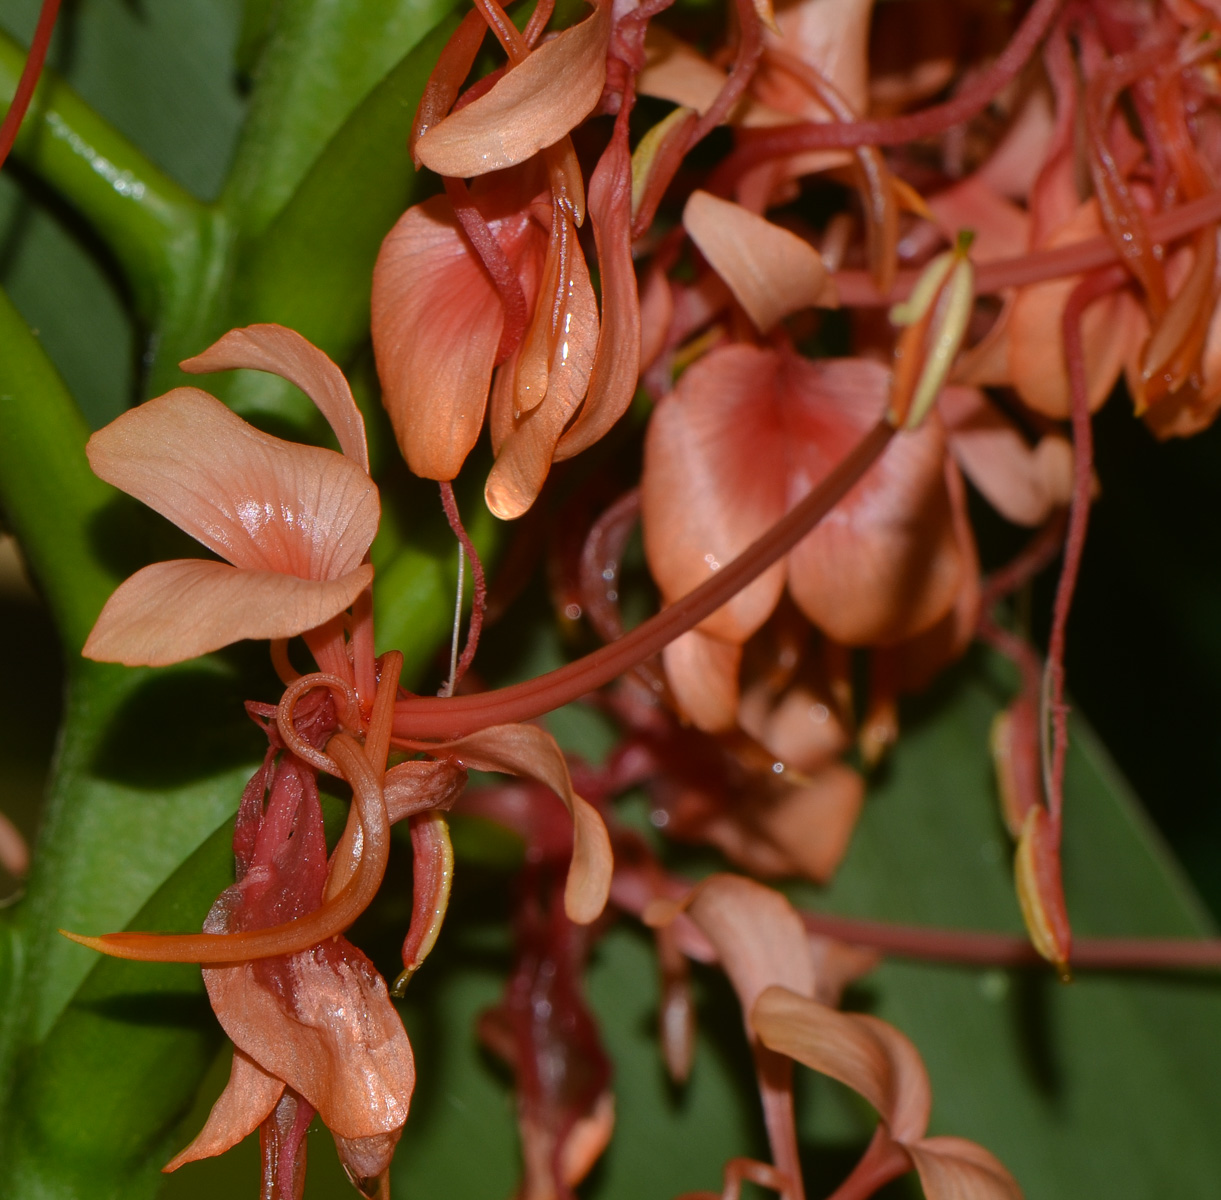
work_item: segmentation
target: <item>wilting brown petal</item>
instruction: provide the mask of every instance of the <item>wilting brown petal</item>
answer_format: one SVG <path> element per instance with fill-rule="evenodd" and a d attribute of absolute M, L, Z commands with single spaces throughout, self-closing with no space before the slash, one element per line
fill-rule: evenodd
<path fill-rule="evenodd" d="M 721 640 L 694 628 L 664 647 L 663 655 L 666 677 L 684 718 L 706 733 L 732 729 L 737 722 L 738 700 L 738 673 L 742 655 L 742 645 Z"/>
<path fill-rule="evenodd" d="M 301 389 L 313 402 L 329 423 L 344 454 L 368 473 L 369 463 L 364 422 L 343 373 L 328 356 L 295 331 L 276 324 L 256 324 L 244 328 L 231 330 L 204 352 L 180 363 L 182 369 L 190 373 L 206 373 L 243 368 L 260 370 L 281 376 Z"/>
<path fill-rule="evenodd" d="M 736 204 L 697 190 L 690 196 L 683 213 L 683 225 L 710 264 L 724 280 L 761 333 L 768 333 L 784 316 L 813 306 L 836 307 L 836 291 L 817 251 L 807 241 Z"/>
<path fill-rule="evenodd" d="M 192 1142 L 161 1169 L 166 1173 L 174 1171 L 184 1164 L 223 1153 L 242 1140 L 262 1123 L 276 1106 L 285 1087 L 284 1081 L 268 1073 L 240 1049 L 235 1047 L 229 1081 L 211 1110 L 204 1127 Z"/>
<path fill-rule="evenodd" d="M 361 1193 L 369 1197 L 384 1195 L 380 1190 L 382 1178 L 388 1170 L 397 1144 L 402 1132 L 402 1127 L 385 1133 L 361 1138 L 345 1138 L 335 1134 L 334 1140 L 339 1159 L 350 1179 Z"/>
<path fill-rule="evenodd" d="M 407 1118 L 415 1077 L 411 1048 L 401 1022 L 390 1001 L 385 983 L 369 961 L 344 939 L 338 938 L 288 957 L 204 969 L 204 979 L 214 1011 L 229 1037 L 264 1069 L 282 1079 L 315 1107 L 333 1133 L 345 1138 L 365 1138 L 399 1129 Z"/>
<path fill-rule="evenodd" d="M 135 666 L 161 666 L 190 659 L 243 639 L 288 638 L 315 628 L 345 610 L 373 580 L 373 566 L 366 564 L 337 579 L 311 580 L 267 570 L 238 569 L 216 561 L 188 559 L 152 564 L 129 578 L 110 596 L 82 651 L 86 658 Z"/>
<path fill-rule="evenodd" d="M 435 197 L 408 210 L 385 238 L 374 270 L 372 300 L 372 334 L 385 405 L 394 426 L 399 446 L 412 471 L 423 478 L 453 479 L 479 436 L 503 324 L 503 308 L 499 295 L 463 233 L 446 198 Z M 531 303 L 545 233 L 524 211 L 485 213 L 492 231 L 527 290 L 527 303 Z"/>
<path fill-rule="evenodd" d="M 641 312 L 631 248 L 632 192 L 631 158 L 627 142 L 627 121 L 620 117 L 614 133 L 590 180 L 588 209 L 598 257 L 602 307 L 598 338 L 585 401 L 570 427 L 565 430 L 555 449 L 556 462 L 572 457 L 601 439 L 625 412 L 634 395 L 641 364 Z"/>
<path fill-rule="evenodd" d="M 606 49 L 610 32 L 611 6 L 608 0 L 600 0 L 591 16 L 535 49 L 521 64 L 513 67 L 486 93 L 433 126 L 416 142 L 416 156 L 428 167 L 442 176 L 469 178 L 524 162 L 538 151 L 557 142 L 587 116 L 600 99 L 606 75 Z"/>
<path fill-rule="evenodd" d="M 380 511 L 377 488 L 358 465 L 333 451 L 284 441 L 253 428 L 213 397 L 194 388 L 180 388 L 128 411 L 91 437 L 86 450 L 95 474 L 150 506 L 237 567 L 276 572 L 316 580 L 337 580 L 358 568 L 377 530 Z"/>
<path fill-rule="evenodd" d="M 551 735 L 537 726 L 518 724 L 491 727 L 469 736 L 430 748 L 432 753 L 449 757 L 471 769 L 507 773 L 539 781 L 556 793 L 572 814 L 574 832 L 572 857 L 565 889 L 565 911 L 571 920 L 583 925 L 594 921 L 606 905 L 613 868 L 613 858 L 606 828 L 596 810 L 573 790 L 566 761 Z"/>
<path fill-rule="evenodd" d="M 946 425 L 950 450 L 966 475 L 998 512 L 1017 525 L 1040 526 L 1055 508 L 1067 506 L 1071 496 L 1073 465 L 1071 444 L 1062 436 L 1050 434 L 1030 448 L 1015 425 L 976 389 L 950 387 L 943 390 L 937 406 Z"/>
<path fill-rule="evenodd" d="M 418 812 L 432 809 L 447 810 L 457 800 L 466 784 L 466 772 L 451 762 L 412 760 L 396 765 L 387 772 L 384 781 L 384 793 L 388 817 L 391 824 L 404 819 Z"/>
<path fill-rule="evenodd" d="M 742 345 L 711 352 L 684 373 L 672 394 L 657 405 L 646 436 L 641 501 L 645 551 L 652 574 L 667 602 L 674 602 L 737 556 L 784 514 L 787 499 L 784 474 L 786 427 L 776 398 L 776 358 L 768 352 Z M 784 587 L 785 564 L 777 563 L 700 625 L 700 629 L 729 641 L 741 643 L 763 624 L 777 603 Z"/>
<path fill-rule="evenodd" d="M 785 989 L 785 994 L 813 995 L 815 984 L 811 951 L 803 922 L 786 898 L 777 892 L 742 876 L 718 873 L 701 882 L 687 904 L 688 915 L 709 938 L 738 995 L 745 1019 L 764 990 L 774 986 Z"/>
<path fill-rule="evenodd" d="M 907 1146 L 919 1140 L 927 1127 L 931 1103 L 931 1090 L 925 1067 L 915 1046 L 893 1026 L 870 1016 L 837 1012 L 781 985 L 764 990 L 750 1011 L 750 1025 L 765 1045 L 845 1084 L 866 1098 L 881 1115 L 894 1139 Z"/>
<path fill-rule="evenodd" d="M 1017 1182 L 998 1159 L 988 1151 L 974 1142 L 955 1137 L 926 1138 L 905 1147 L 918 1172 L 927 1200 L 1022 1200 L 1022 1192 Z"/>

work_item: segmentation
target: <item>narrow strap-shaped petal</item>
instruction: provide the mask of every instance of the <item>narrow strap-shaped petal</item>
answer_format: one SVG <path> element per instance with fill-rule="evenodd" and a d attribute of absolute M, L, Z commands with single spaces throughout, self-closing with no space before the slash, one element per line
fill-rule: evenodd
<path fill-rule="evenodd" d="M 284 1081 L 267 1072 L 239 1048 L 235 1047 L 229 1081 L 212 1108 L 203 1129 L 189 1145 L 161 1169 L 169 1174 L 187 1163 L 222 1154 L 253 1132 L 274 1109 L 285 1087 Z"/>
<path fill-rule="evenodd" d="M 635 391 L 641 363 L 641 313 L 631 249 L 632 187 L 631 159 L 627 139 L 627 111 L 617 118 L 615 131 L 592 176 L 589 188 L 589 213 L 595 240 L 600 277 L 602 309 L 595 354 L 584 404 L 557 444 L 555 455 L 556 462 L 573 456 L 601 439 L 627 410 Z"/>
<path fill-rule="evenodd" d="M 491 727 L 458 740 L 430 747 L 430 753 L 451 758 L 471 769 L 506 773 L 536 780 L 553 790 L 569 809 L 574 825 L 573 853 L 565 888 L 565 911 L 571 920 L 587 925 L 601 913 L 608 898 L 614 859 L 605 825 L 596 810 L 574 791 L 564 756 L 550 734 L 535 725 L 516 724 Z"/>
<path fill-rule="evenodd" d="M 768 333 L 783 317 L 811 306 L 836 307 L 836 290 L 818 252 L 804 239 L 732 202 L 698 190 L 690 196 L 683 213 L 683 223 L 698 248 L 729 287 L 760 333 Z"/>
<path fill-rule="evenodd" d="M 86 451 L 95 474 L 150 506 L 237 567 L 281 572 L 305 579 L 335 580 L 358 568 L 376 533 L 380 512 L 377 489 L 365 471 L 349 459 L 330 450 L 284 441 L 253 428 L 213 397 L 195 388 L 179 388 L 126 412 L 90 438 Z"/>
<path fill-rule="evenodd" d="M 294 384 L 310 398 L 329 423 L 343 452 L 367 473 L 369 464 L 365 425 L 343 373 L 329 357 L 296 331 L 276 324 L 257 324 L 230 331 L 205 351 L 180 363 L 182 369 L 190 373 L 206 373 L 243 368 L 259 370 L 278 375 Z"/>
<path fill-rule="evenodd" d="M 124 582 L 107 601 L 83 649 L 84 657 L 133 666 L 161 666 L 193 658 L 243 639 L 288 638 L 318 627 L 350 606 L 363 589 L 372 582 L 373 566 L 366 564 L 337 579 L 309 580 L 272 571 L 239 569 L 210 560 L 182 559 L 149 565 Z"/>
<path fill-rule="evenodd" d="M 918 1141 L 927 1126 L 931 1103 L 931 1090 L 923 1062 L 913 1044 L 897 1030 L 876 1018 L 839 1012 L 780 985 L 763 991 L 751 1009 L 750 1024 L 765 1045 L 847 1085 L 867 1099 L 887 1124 L 894 1139 L 906 1145 Z"/>
<path fill-rule="evenodd" d="M 534 50 L 520 65 L 511 68 L 488 92 L 431 127 L 416 143 L 415 154 L 424 165 L 441 175 L 468 178 L 524 162 L 540 150 L 557 142 L 591 112 L 601 96 L 606 76 L 606 50 L 610 32 L 611 10 L 610 0 L 599 0 L 592 15 Z"/>

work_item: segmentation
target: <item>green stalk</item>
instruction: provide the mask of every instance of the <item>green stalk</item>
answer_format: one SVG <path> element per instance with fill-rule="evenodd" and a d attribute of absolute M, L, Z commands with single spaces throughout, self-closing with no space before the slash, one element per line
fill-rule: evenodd
<path fill-rule="evenodd" d="M 19 312 L 0 290 L 0 430 L 0 503 L 53 610 L 68 656 L 77 656 L 100 608 L 119 580 L 99 559 L 91 537 L 97 516 L 115 493 L 91 472 L 83 450 L 90 432 L 72 397 Z"/>
<path fill-rule="evenodd" d="M 188 281 L 198 279 L 201 248 L 216 239 L 205 234 L 217 218 L 204 206 L 160 171 L 133 145 L 93 111 L 67 84 L 48 70 L 40 83 L 14 147 L 14 157 L 79 210 L 115 255 L 132 286 L 140 316 L 149 321 L 180 298 Z M 25 50 L 9 36 L 0 33 L 0 101 L 7 102 L 13 95 L 25 58 Z"/>

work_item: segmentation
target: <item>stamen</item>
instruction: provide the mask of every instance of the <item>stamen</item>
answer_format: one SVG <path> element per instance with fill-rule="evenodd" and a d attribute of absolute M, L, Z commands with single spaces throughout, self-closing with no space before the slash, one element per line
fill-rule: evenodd
<path fill-rule="evenodd" d="M 477 650 L 487 603 L 487 589 L 486 578 L 482 563 L 474 545 L 461 520 L 451 482 L 441 481 L 439 485 L 443 507 L 450 527 L 460 544 L 460 551 L 470 563 L 473 589 L 472 608 L 466 643 L 456 665 L 451 662 L 450 689 L 448 695 L 452 696 L 452 690 L 462 678 L 471 664 Z M 458 592 L 460 605 L 462 589 L 460 564 Z"/>
<path fill-rule="evenodd" d="M 285 692 L 276 710 L 277 726 L 281 737 L 288 749 L 299 758 L 319 770 L 341 778 L 342 773 L 330 757 L 301 738 L 297 732 L 293 721 L 295 706 L 306 693 L 318 687 L 327 687 L 341 702 L 340 725 L 359 731 L 362 725 L 358 699 L 355 692 L 347 682 L 333 675 L 322 673 L 314 673 L 297 679 Z"/>

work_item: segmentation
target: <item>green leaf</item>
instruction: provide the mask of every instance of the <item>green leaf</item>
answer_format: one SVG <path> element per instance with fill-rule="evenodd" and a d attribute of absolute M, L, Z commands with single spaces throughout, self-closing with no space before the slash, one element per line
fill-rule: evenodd
<path fill-rule="evenodd" d="M 246 245 L 240 257 L 228 325 L 270 320 L 294 328 L 340 362 L 346 362 L 368 334 L 372 269 L 382 240 L 399 216 L 433 187 L 430 176 L 416 174 L 405 151 L 410 124 L 432 64 L 454 25 L 451 19 L 435 30 L 375 87 L 328 144 L 274 222 Z M 272 411 L 294 416 L 291 390 L 272 377 L 251 374 L 234 382 L 231 401 L 239 411 Z"/>
<path fill-rule="evenodd" d="M 257 88 L 249 120 L 242 136 L 224 201 L 246 235 L 259 238 L 299 189 L 314 161 L 377 82 L 419 43 L 424 34 L 454 7 L 455 0 L 352 0 L 340 5 L 328 0 L 299 0 L 278 6 L 273 29 L 256 69 Z M 361 178 L 392 156 L 358 161 L 354 187 L 360 188 Z M 396 157 L 402 158 L 403 142 L 398 143 Z"/>
<path fill-rule="evenodd" d="M 912 1037 L 926 1058 L 934 1085 L 934 1130 L 976 1139 L 1003 1158 L 1031 1197 L 1145 1197 L 1171 1190 L 1182 1195 L 1210 1195 L 1221 1172 L 1221 1150 L 1212 1119 L 1221 1104 L 1221 981 L 1211 978 L 1109 976 L 1082 972 L 1071 985 L 1060 985 L 1049 971 L 1008 973 L 890 962 L 864 982 L 859 999 Z M 929 699 L 914 705 L 885 778 L 870 794 L 863 820 L 834 886 L 820 898 L 801 888 L 804 898 L 836 912 L 899 921 L 978 929 L 1022 929 L 1007 865 L 1012 851 L 1000 825 L 986 747 L 990 721 L 1009 687 L 975 657 Z M 1213 933 L 1197 899 L 1088 728 L 1076 722 L 1069 763 L 1064 852 L 1067 904 L 1076 935 L 1199 936 Z"/>

